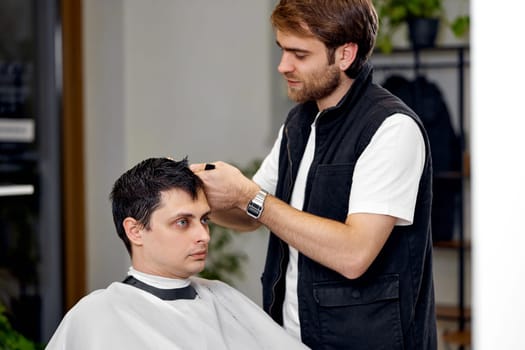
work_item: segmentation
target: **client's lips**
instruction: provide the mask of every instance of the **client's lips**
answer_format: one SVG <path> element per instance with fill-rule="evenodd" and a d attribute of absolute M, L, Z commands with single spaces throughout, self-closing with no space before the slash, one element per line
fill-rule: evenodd
<path fill-rule="evenodd" d="M 195 252 L 191 254 L 192 257 L 196 259 L 206 259 L 207 255 L 207 250 L 202 250 Z"/>

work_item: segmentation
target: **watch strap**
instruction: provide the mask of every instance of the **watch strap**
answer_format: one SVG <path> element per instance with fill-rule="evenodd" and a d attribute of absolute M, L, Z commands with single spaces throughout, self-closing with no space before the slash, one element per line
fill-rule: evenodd
<path fill-rule="evenodd" d="M 246 213 L 251 217 L 255 219 L 259 219 L 264 209 L 264 204 L 266 197 L 269 193 L 262 189 L 260 190 L 259 190 L 255 197 L 249 202 L 247 207 L 246 209 Z"/>

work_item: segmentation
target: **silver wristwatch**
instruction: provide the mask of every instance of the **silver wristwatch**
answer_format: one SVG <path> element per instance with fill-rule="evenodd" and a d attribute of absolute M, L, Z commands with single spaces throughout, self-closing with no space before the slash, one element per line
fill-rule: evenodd
<path fill-rule="evenodd" d="M 249 216 L 255 219 L 259 219 L 262 213 L 264 208 L 264 204 L 266 197 L 268 193 L 264 190 L 261 189 L 253 199 L 249 202 L 247 207 L 246 212 Z"/>

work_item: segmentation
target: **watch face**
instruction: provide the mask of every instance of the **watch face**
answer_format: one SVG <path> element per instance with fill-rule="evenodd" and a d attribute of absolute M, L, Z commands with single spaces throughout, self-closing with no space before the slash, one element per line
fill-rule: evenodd
<path fill-rule="evenodd" d="M 248 205 L 247 209 L 247 213 L 254 218 L 259 218 L 260 216 L 262 207 L 252 202 L 251 201 Z"/>
<path fill-rule="evenodd" d="M 267 193 L 266 191 L 262 190 L 260 190 L 253 200 L 249 202 L 246 210 L 247 214 L 253 218 L 258 219 L 261 215 L 264 207 L 264 203 Z"/>

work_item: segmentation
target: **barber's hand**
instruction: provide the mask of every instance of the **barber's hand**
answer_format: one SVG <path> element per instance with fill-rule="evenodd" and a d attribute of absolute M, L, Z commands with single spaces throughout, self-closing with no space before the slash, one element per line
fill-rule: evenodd
<path fill-rule="evenodd" d="M 190 169 L 201 178 L 205 185 L 205 190 L 208 202 L 212 210 L 227 210 L 237 208 L 244 210 L 249 202 L 257 193 L 260 189 L 258 185 L 243 175 L 241 171 L 235 167 L 222 161 L 211 163 L 205 163 L 191 164 Z"/>

